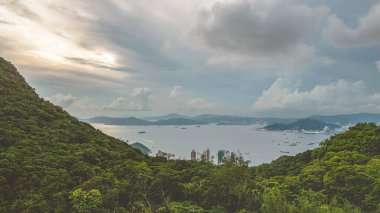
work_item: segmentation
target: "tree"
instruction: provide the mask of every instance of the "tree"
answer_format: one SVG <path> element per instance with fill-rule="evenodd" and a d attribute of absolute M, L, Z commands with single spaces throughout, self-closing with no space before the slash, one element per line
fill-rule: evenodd
<path fill-rule="evenodd" d="M 264 213 L 288 213 L 289 211 L 289 204 L 286 199 L 285 193 L 280 189 L 276 187 L 277 188 L 266 188 L 264 191 L 263 197 L 263 201 L 261 209 Z"/>
<path fill-rule="evenodd" d="M 99 207 L 102 203 L 102 195 L 100 191 L 96 189 L 91 189 L 90 191 L 86 191 L 81 188 L 77 188 L 79 189 L 74 190 L 70 196 L 70 198 L 72 201 L 73 207 L 77 212 L 82 213 L 90 212 L 95 209 Z"/>

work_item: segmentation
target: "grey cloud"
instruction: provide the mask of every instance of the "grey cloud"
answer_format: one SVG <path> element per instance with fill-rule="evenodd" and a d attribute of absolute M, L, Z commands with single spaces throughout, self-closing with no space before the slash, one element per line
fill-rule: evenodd
<path fill-rule="evenodd" d="M 8 8 L 13 12 L 18 15 L 29 18 L 29 19 L 38 20 L 40 19 L 40 17 L 26 6 L 26 5 L 19 0 L 10 0 L 12 1 L 6 0 L 0 0 L 0 4 Z"/>
<path fill-rule="evenodd" d="M 117 68 L 105 65 L 94 60 L 81 58 L 75 57 L 65 57 L 66 60 L 70 62 L 75 63 L 82 65 L 89 65 L 94 67 L 97 68 L 107 69 L 118 70 Z"/>
<path fill-rule="evenodd" d="M 336 46 L 341 47 L 360 47 L 380 44 L 380 27 L 379 23 L 380 17 L 380 4 L 376 4 L 371 8 L 366 16 L 359 17 L 358 24 L 357 28 L 352 28 L 346 25 L 343 20 L 339 18 L 335 15 L 331 15 L 328 19 L 327 25 L 324 29 L 323 34 L 323 38 Z"/>
<path fill-rule="evenodd" d="M 0 24 L 2 24 L 13 25 L 13 23 L 7 21 L 1 20 L 0 19 Z"/>
<path fill-rule="evenodd" d="M 324 7 L 311 7 L 302 4 L 298 4 L 291 0 L 260 1 L 252 0 L 238 0 L 227 3 L 217 3 L 211 10 L 207 10 L 202 13 L 197 28 L 197 32 L 205 44 L 213 48 L 235 52 L 259 55 L 267 55 L 288 52 L 296 47 L 304 38 L 312 33 L 316 28 L 321 20 L 327 16 L 330 11 Z"/>
<path fill-rule="evenodd" d="M 100 1 L 91 7 L 91 12 L 97 15 L 98 19 L 90 21 L 87 27 L 87 33 L 91 35 L 91 39 L 78 41 L 79 44 L 86 48 L 93 48 L 94 45 L 104 45 L 118 53 L 120 62 L 127 65 L 133 69 L 149 68 L 152 69 L 176 69 L 182 66 L 165 49 L 165 41 L 171 38 L 164 37 L 165 31 L 165 22 L 160 22 L 159 17 L 155 17 L 153 12 L 149 14 L 136 3 L 130 2 L 128 4 L 133 10 L 124 11 L 125 9 L 114 3 Z"/>

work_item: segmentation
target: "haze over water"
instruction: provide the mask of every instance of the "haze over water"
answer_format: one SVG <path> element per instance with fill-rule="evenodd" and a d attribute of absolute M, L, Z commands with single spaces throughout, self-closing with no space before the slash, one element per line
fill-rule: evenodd
<path fill-rule="evenodd" d="M 328 134 L 306 134 L 293 132 L 271 131 L 266 131 L 256 130 L 262 126 L 256 125 L 216 125 L 214 124 L 198 126 L 126 126 L 95 124 L 91 124 L 96 128 L 101 130 L 105 133 L 117 138 L 121 138 L 131 144 L 136 142 L 140 142 L 152 150 L 151 155 L 155 155 L 158 150 L 166 152 L 173 153 L 178 157 L 189 159 L 192 148 L 201 153 L 208 148 L 215 157 L 213 162 L 216 162 L 217 156 L 216 154 L 218 150 L 226 150 L 241 153 L 245 160 L 250 160 L 252 166 L 270 162 L 285 154 L 280 152 L 290 152 L 285 155 L 294 155 L 301 152 L 318 147 L 320 142 L 332 136 Z M 297 143 L 297 146 L 290 146 L 291 143 Z M 138 133 L 145 130 L 144 134 Z M 316 143 L 312 145 L 307 145 L 311 143 Z"/>

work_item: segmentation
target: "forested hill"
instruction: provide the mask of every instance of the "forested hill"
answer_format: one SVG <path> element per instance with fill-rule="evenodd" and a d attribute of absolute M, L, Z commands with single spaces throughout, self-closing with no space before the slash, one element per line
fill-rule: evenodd
<path fill-rule="evenodd" d="M 326 123 L 318 120 L 307 118 L 305 119 L 301 119 L 289 124 L 276 123 L 276 124 L 269 125 L 264 127 L 264 129 L 271 130 L 279 131 L 290 130 L 294 130 L 299 131 L 303 130 L 316 131 L 320 131 L 324 130 L 325 127 L 327 127 L 332 130 L 333 130 L 339 127 L 338 125 L 330 123 Z"/>
<path fill-rule="evenodd" d="M 121 141 L 105 135 L 87 124 L 78 121 L 63 110 L 40 98 L 25 81 L 11 64 L 0 58 L 0 212 L 162 212 L 259 212 L 270 213 L 301 212 L 307 213 L 334 212 L 380 212 L 380 127 L 373 124 L 359 124 L 344 133 L 332 137 L 322 143 L 320 148 L 302 153 L 294 157 L 284 156 L 271 163 L 251 168 L 241 159 L 237 157 L 227 158 L 222 165 L 216 166 L 207 162 L 185 161 L 170 161 L 160 158 L 148 158 Z"/>
<path fill-rule="evenodd" d="M 59 209 L 65 212 L 70 211 L 70 205 L 69 197 L 72 190 L 81 184 L 84 184 L 103 172 L 110 167 L 121 164 L 128 159 L 142 161 L 145 157 L 127 144 L 121 141 L 108 136 L 71 116 L 62 109 L 40 98 L 17 71 L 11 63 L 0 57 L 0 185 L 0 208 L 3 208 L 1 212 L 38 211 L 39 208 L 51 207 L 54 211 Z"/>

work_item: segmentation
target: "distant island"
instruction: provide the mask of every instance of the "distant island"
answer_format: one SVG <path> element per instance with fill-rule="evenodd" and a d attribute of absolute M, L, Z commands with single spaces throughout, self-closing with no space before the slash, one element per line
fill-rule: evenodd
<path fill-rule="evenodd" d="M 142 154 L 147 155 L 151 153 L 151 150 L 149 148 L 142 144 L 138 142 L 131 144 L 131 148 L 132 147 L 139 150 L 139 152 L 140 150 Z"/>
<path fill-rule="evenodd" d="M 262 128 L 266 130 L 279 131 L 288 131 L 286 130 L 293 131 L 323 131 L 327 128 L 330 130 L 334 130 L 340 127 L 339 125 L 330 123 L 323 122 L 315 119 L 307 118 L 306 119 L 302 119 L 289 124 L 285 124 L 279 123 L 266 126 Z"/>

